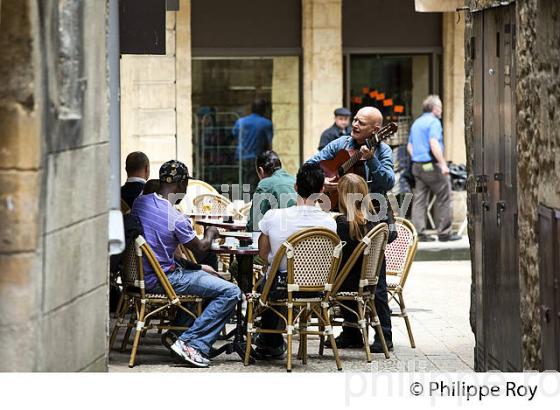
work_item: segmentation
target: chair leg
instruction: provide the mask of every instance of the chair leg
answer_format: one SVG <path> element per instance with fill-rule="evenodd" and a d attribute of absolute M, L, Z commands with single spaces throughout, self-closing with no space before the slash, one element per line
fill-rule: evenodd
<path fill-rule="evenodd" d="M 329 315 L 328 308 L 322 308 L 323 318 L 325 324 L 325 328 L 328 329 L 328 335 L 334 355 L 337 368 L 340 372 L 342 369 L 342 365 L 340 359 L 338 350 L 332 328 Z"/>
<path fill-rule="evenodd" d="M 299 341 L 297 359 L 299 360 L 303 360 L 303 336 L 304 338 L 303 326 L 304 322 L 302 316 L 300 316 L 299 327 Z"/>
<path fill-rule="evenodd" d="M 310 317 L 308 312 L 304 312 L 300 318 L 300 347 L 302 364 L 307 365 L 307 335 L 308 321 Z"/>
<path fill-rule="evenodd" d="M 398 292 L 397 297 L 398 295 L 398 303 L 400 307 L 401 311 L 401 313 L 405 321 L 410 342 L 411 348 L 415 348 L 416 347 L 410 324 L 409 318 L 406 309 L 403 297 L 402 292 Z"/>
<path fill-rule="evenodd" d="M 251 346 L 252 338 L 252 334 L 249 330 L 249 328 L 252 328 L 253 322 L 253 301 L 249 300 L 247 304 L 247 322 L 248 330 L 246 336 L 246 346 L 244 360 L 244 364 L 245 366 L 249 365 L 250 359 Z"/>
<path fill-rule="evenodd" d="M 113 329 L 111 333 L 109 345 L 109 352 L 111 351 L 114 345 L 120 326 L 124 320 L 124 316 L 126 313 L 126 308 L 127 306 L 124 300 L 126 297 L 123 291 L 119 300 L 115 313 L 116 318 L 115 323 Z"/>
<path fill-rule="evenodd" d="M 322 356 L 323 356 L 324 352 L 324 345 L 325 341 L 324 332 L 325 329 L 323 324 L 320 323 L 319 326 L 319 331 L 321 332 L 319 338 L 320 336 L 319 349 L 319 355 Z"/>
<path fill-rule="evenodd" d="M 121 352 L 125 352 L 127 348 L 129 341 L 132 329 L 134 325 L 135 319 L 135 312 L 132 312 L 123 339 L 120 350 Z"/>
<path fill-rule="evenodd" d="M 140 339 L 143 333 L 143 328 L 139 329 L 137 328 L 135 332 L 135 337 L 133 345 L 129 362 L 129 366 L 131 369 L 134 365 L 135 360 L 138 347 Z M 146 304 L 142 303 L 137 323 L 139 322 L 143 322 L 145 314 L 145 305 Z"/>
<path fill-rule="evenodd" d="M 287 371 L 290 372 L 292 371 L 292 358 L 293 326 L 293 307 L 288 307 L 287 322 Z"/>
<path fill-rule="evenodd" d="M 368 303 L 370 309 L 371 321 L 375 327 L 376 333 L 378 337 L 381 342 L 385 356 L 387 359 L 390 357 L 385 338 L 383 333 L 378 315 L 373 300 L 370 300 Z"/>
<path fill-rule="evenodd" d="M 366 308 L 364 300 L 360 300 L 358 303 L 358 321 L 362 335 L 364 343 L 364 347 L 366 354 L 366 359 L 369 364 L 372 360 L 369 345 L 369 340 L 366 320 L 365 319 L 365 312 Z"/>

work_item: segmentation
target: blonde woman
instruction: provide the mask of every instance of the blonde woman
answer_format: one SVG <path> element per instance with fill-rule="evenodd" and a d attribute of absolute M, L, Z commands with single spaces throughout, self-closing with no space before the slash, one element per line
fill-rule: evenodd
<path fill-rule="evenodd" d="M 366 181 L 359 175 L 350 173 L 345 175 L 338 181 L 339 207 L 342 214 L 336 218 L 338 235 L 346 244 L 343 249 L 342 265 L 349 259 L 353 251 L 367 232 L 374 228 L 378 222 L 370 221 L 375 214 L 375 209 L 368 195 L 369 191 Z M 363 340 L 359 328 L 343 326 L 343 331 L 336 339 L 337 348 L 363 348 Z M 362 262 L 360 257 L 342 284 L 341 291 L 357 291 L 359 282 Z M 378 298 L 376 294 L 376 309 L 384 309 L 388 310 L 386 286 L 380 286 L 384 291 L 384 298 L 382 294 L 379 301 L 382 306 L 378 306 Z M 356 322 L 356 317 L 346 309 L 342 309 L 342 316 L 346 322 Z M 390 312 L 389 316 L 389 321 L 387 329 L 382 322 L 383 329 L 389 338 L 387 343 L 391 342 Z M 373 343 L 372 351 L 382 350 L 380 343 Z M 351 302 L 347 305 L 353 310 L 357 309 L 357 303 Z M 385 283 L 385 275 L 379 281 Z M 382 267 L 382 273 L 386 272 Z M 325 345 L 329 347 L 329 342 Z"/>

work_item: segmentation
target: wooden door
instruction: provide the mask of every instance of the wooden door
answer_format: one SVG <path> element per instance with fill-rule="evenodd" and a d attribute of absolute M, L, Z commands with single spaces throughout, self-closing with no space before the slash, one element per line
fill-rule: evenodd
<path fill-rule="evenodd" d="M 476 182 L 474 203 L 471 208 L 474 225 L 474 252 L 476 320 L 476 370 L 497 370 L 510 371 L 521 370 L 521 347 L 520 304 L 518 266 L 517 219 L 517 181 L 515 119 L 515 68 L 514 64 L 515 28 L 515 5 L 488 9 L 474 14 L 474 37 L 472 41 L 474 64 L 474 146 L 475 151 L 473 168 Z"/>

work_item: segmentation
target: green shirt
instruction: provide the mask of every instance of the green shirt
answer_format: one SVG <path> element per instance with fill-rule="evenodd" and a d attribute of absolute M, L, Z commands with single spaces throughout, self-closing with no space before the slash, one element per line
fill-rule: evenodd
<path fill-rule="evenodd" d="M 251 209 L 248 217 L 247 228 L 248 231 L 258 231 L 258 223 L 269 209 L 286 208 L 296 205 L 296 199 L 297 195 L 294 188 L 295 182 L 295 177 L 289 174 L 284 169 L 279 169 L 270 176 L 261 180 L 258 185 L 254 194 Z"/>

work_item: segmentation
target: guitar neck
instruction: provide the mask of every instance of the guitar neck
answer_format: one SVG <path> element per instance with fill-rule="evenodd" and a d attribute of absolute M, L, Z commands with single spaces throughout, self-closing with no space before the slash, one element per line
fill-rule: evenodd
<path fill-rule="evenodd" d="M 365 144 L 370 150 L 376 148 L 379 144 L 382 141 L 394 134 L 397 130 L 397 125 L 394 123 L 389 123 L 375 134 L 366 140 Z M 358 161 L 362 158 L 362 154 L 360 150 L 356 151 L 347 161 L 343 163 L 341 167 L 344 173 L 347 173 L 351 168 L 355 166 Z"/>

